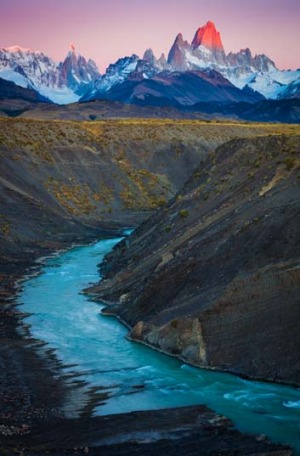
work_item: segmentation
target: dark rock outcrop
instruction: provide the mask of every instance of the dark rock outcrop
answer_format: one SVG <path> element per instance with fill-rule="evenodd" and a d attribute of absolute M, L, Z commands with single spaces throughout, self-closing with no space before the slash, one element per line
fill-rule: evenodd
<path fill-rule="evenodd" d="M 250 48 L 242 49 L 236 53 L 229 53 L 227 56 L 227 61 L 229 65 L 233 67 L 237 67 L 240 74 L 250 71 L 268 72 L 271 69 L 275 68 L 275 64 L 270 58 L 263 54 L 256 55 L 253 57 Z"/>
<path fill-rule="evenodd" d="M 133 327 L 131 337 L 198 366 L 226 371 L 253 378 L 300 385 L 299 362 L 300 335 L 297 323 L 299 319 L 299 260 L 300 256 L 299 219 L 300 188 L 299 183 L 299 136 L 273 136 L 247 140 L 238 140 L 227 143 L 205 159 L 185 188 L 167 207 L 157 212 L 137 229 L 131 237 L 117 247 L 107 258 L 102 271 L 107 279 L 91 290 L 96 299 L 114 303 L 106 312 L 117 315 Z"/>
<path fill-rule="evenodd" d="M 100 77 L 97 67 L 94 61 L 90 59 L 87 61 L 82 55 L 77 55 L 75 49 L 74 45 L 72 45 L 71 50 L 68 54 L 64 61 L 60 63 L 58 67 L 60 72 L 61 83 L 67 87 L 71 89 L 76 93 L 82 96 L 87 92 Z"/>
<path fill-rule="evenodd" d="M 34 103 L 41 102 L 45 102 L 50 103 L 50 100 L 42 96 L 36 91 L 32 89 L 28 88 L 24 88 L 19 86 L 12 82 L 4 80 L 5 79 L 0 78 L 0 100 L 12 100 L 16 99 L 30 102 Z"/>
<path fill-rule="evenodd" d="M 260 94 L 249 89 L 247 91 L 239 89 L 232 84 L 219 73 L 214 70 L 202 71 L 197 71 L 165 73 L 161 73 L 154 76 L 149 79 L 133 78 L 132 76 L 124 82 L 112 87 L 109 91 L 101 94 L 102 98 L 146 106 L 174 106 L 178 107 L 191 106 L 201 102 L 220 102 L 224 104 L 235 102 L 243 102 L 254 103 L 264 99 Z M 96 99 L 99 95 L 95 94 Z"/>

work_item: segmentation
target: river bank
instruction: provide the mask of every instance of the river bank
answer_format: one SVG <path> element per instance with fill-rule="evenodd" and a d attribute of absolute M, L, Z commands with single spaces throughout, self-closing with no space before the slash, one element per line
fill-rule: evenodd
<path fill-rule="evenodd" d="M 20 446 L 27 449 L 27 454 L 38 454 L 36 448 L 42 448 L 55 454 L 67 450 L 73 452 L 74 447 L 84 449 L 88 445 L 90 451 L 105 451 L 107 444 L 119 452 L 111 454 L 129 454 L 135 446 L 142 452 L 146 445 L 149 451 L 156 452 L 158 446 L 164 451 L 170 451 L 174 446 L 174 437 L 181 448 L 190 447 L 191 455 L 196 449 L 196 442 L 207 441 L 207 454 L 215 454 L 217 444 L 227 455 L 234 450 L 239 454 L 246 454 L 250 448 L 269 453 L 282 447 L 272 446 L 260 435 L 252 438 L 233 429 L 230 421 L 202 406 L 172 408 L 172 412 L 168 411 L 168 404 L 174 403 L 173 398 L 179 397 L 179 404 L 185 405 L 183 379 L 187 381 L 192 372 L 180 369 L 178 361 L 159 355 L 157 367 L 149 368 L 157 356 L 153 351 L 123 340 L 127 330 L 113 320 L 100 317 L 98 305 L 82 301 L 86 299 L 85 295 L 78 296 L 78 311 L 72 311 L 72 304 L 82 285 L 80 280 L 96 280 L 97 270 L 89 270 L 89 261 L 93 261 L 95 269 L 100 259 L 115 242 L 108 240 L 82 248 L 76 248 L 51 258 L 42 267 L 42 273 L 26 282 L 18 299 L 32 300 L 36 315 L 25 318 L 25 323 L 31 334 L 35 337 L 51 328 L 52 334 L 48 334 L 48 350 L 41 348 L 37 350 L 38 358 L 50 361 L 50 373 L 61 382 L 62 389 L 51 398 L 51 391 L 56 390 L 57 384 L 48 383 L 45 375 L 37 375 L 38 387 L 41 393 L 40 400 L 47 394 L 48 403 L 38 402 L 40 415 L 20 416 L 21 422 L 13 436 L 2 436 L 9 451 Z M 145 394 L 152 398 L 148 408 L 164 408 L 159 411 L 155 410 L 127 413 L 133 403 L 134 408 L 143 405 Z M 48 300 L 50 292 L 56 306 L 63 309 L 60 328 L 53 327 L 53 323 L 60 314 L 50 307 Z M 186 384 L 192 402 L 198 401 L 197 396 L 193 397 L 193 389 L 199 381 L 197 371 L 192 384 Z M 71 354 L 83 351 L 88 364 L 81 366 L 77 357 Z M 85 327 L 83 346 L 78 345 L 79 327 Z M 120 327 L 120 345 L 114 346 L 113 338 Z M 56 356 L 53 349 L 57 341 L 65 350 L 65 356 L 59 349 Z M 101 358 L 98 351 L 103 342 L 103 351 L 109 355 Z M 174 384 L 167 385 L 169 376 L 175 375 Z M 68 321 L 80 326 L 68 330 Z M 130 359 L 136 351 L 141 361 Z M 212 377 L 207 384 L 222 381 Z M 65 290 L 60 289 L 59 280 L 63 281 Z M 75 262 L 82 278 L 77 277 Z M 74 365 L 65 367 L 67 359 Z M 93 317 L 85 314 L 91 308 Z M 105 416 L 94 417 L 95 411 Z M 61 303 L 55 302 L 65 293 Z M 86 345 L 90 336 L 92 347 Z M 116 351 L 109 354 L 107 346 Z M 25 310 L 31 313 L 31 307 L 25 306 Z M 43 286 L 49 279 L 48 290 Z M 164 396 L 168 390 L 172 396 Z M 58 288 L 53 291 L 53 282 Z M 258 446 L 249 443 L 260 442 Z M 101 343 L 101 333 L 105 337 Z M 224 385 L 224 393 L 229 388 Z M 125 384 L 121 386 L 122 377 Z M 101 318 L 104 325 L 101 329 Z M 31 370 L 33 375 L 35 365 Z"/>
<path fill-rule="evenodd" d="M 189 456 L 198 455 L 209 456 L 222 455 L 259 456 L 266 455 L 287 456 L 292 455 L 292 451 L 286 446 L 270 444 L 263 435 L 253 437 L 239 432 L 233 429 L 229 420 L 216 414 L 203 405 L 182 408 L 140 412 L 134 412 L 124 415 L 116 415 L 76 420 L 61 420 L 36 427 L 31 435 L 18 436 L 11 445 L 8 440 L 5 450 L 12 452 L 7 454 L 23 454 L 27 456 L 42 456 L 49 454 L 56 456 L 79 454 L 83 454 L 107 456 L 124 456 L 133 454 L 154 456 L 158 454 L 169 455 L 184 455 Z"/>
<path fill-rule="evenodd" d="M 21 285 L 19 281 L 22 273 L 37 273 L 37 266 L 26 259 L 19 268 L 14 268 L 14 275 L 7 274 L 6 279 L 1 282 L 2 309 L 2 330 L 1 359 L 2 364 L 1 375 L 2 392 L 1 401 L 1 452 L 6 455 L 22 453 L 37 456 L 49 453 L 54 455 L 83 453 L 87 451 L 91 454 L 131 454 L 133 450 L 138 454 L 156 454 L 159 450 L 165 454 L 196 454 L 199 445 L 204 445 L 206 454 L 214 454 L 218 451 L 224 454 L 259 454 L 263 451 L 267 454 L 292 454 L 286 447 L 270 444 L 262 436 L 250 437 L 233 429 L 230 421 L 217 415 L 205 407 L 184 407 L 167 410 L 137 412 L 99 417 L 93 418 L 87 405 L 86 412 L 72 419 L 65 417 L 66 403 L 70 412 L 70 399 L 73 400 L 73 415 L 76 408 L 74 402 L 79 400 L 92 404 L 96 396 L 85 397 L 79 381 L 74 383 L 67 381 L 62 376 L 62 365 L 52 351 L 43 346 L 42 342 L 28 337 L 28 326 L 20 309 L 15 307 L 16 303 L 12 296 L 20 291 Z M 51 251 L 43 251 L 43 256 Z"/>

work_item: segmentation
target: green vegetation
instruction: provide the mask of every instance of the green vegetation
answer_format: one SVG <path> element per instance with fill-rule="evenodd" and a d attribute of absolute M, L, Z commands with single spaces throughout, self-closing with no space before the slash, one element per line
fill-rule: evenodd
<path fill-rule="evenodd" d="M 172 320 L 171 320 L 170 324 L 171 328 L 176 329 L 178 328 L 178 323 L 179 323 L 178 319 L 174 319 Z"/>
<path fill-rule="evenodd" d="M 284 161 L 287 170 L 290 171 L 295 167 L 296 163 L 296 159 L 293 157 L 289 157 L 284 160 Z"/>
<path fill-rule="evenodd" d="M 6 237 L 9 236 L 10 232 L 10 224 L 7 222 L 5 222 L 0 225 L 0 231 L 2 235 Z"/>
<path fill-rule="evenodd" d="M 71 215 L 89 214 L 97 208 L 95 202 L 103 199 L 102 195 L 94 194 L 92 195 L 87 183 L 79 184 L 70 184 L 68 185 L 62 182 L 59 182 L 52 178 L 48 178 L 48 180 L 45 185 L 49 192 L 53 194 L 58 201 L 61 206 L 63 206 Z"/>
<path fill-rule="evenodd" d="M 45 191 L 49 192 L 66 211 L 73 216 L 90 215 L 100 218 L 105 214 L 123 211 L 151 211 L 164 205 L 177 191 L 177 176 L 169 165 L 176 160 L 176 167 L 185 166 L 186 158 L 194 154 L 194 162 L 197 167 L 197 154 L 208 154 L 208 158 L 213 166 L 204 171 L 202 163 L 193 177 L 199 180 L 199 187 L 196 191 L 205 202 L 217 195 L 223 196 L 225 190 L 229 187 L 224 179 L 229 179 L 230 170 L 220 178 L 218 184 L 212 185 L 212 178 L 217 160 L 217 153 L 211 151 L 220 144 L 238 137 L 248 137 L 268 135 L 278 137 L 278 141 L 284 132 L 292 136 L 300 132 L 300 126 L 274 124 L 188 120 L 152 119 L 135 119 L 97 120 L 93 115 L 92 121 L 39 120 L 16 118 L 0 118 L 0 130 L 1 158 L 12 160 L 12 166 L 20 166 L 31 173 L 39 173 Z M 274 155 L 279 164 L 285 163 L 286 169 L 291 170 L 296 167 L 293 145 L 286 144 L 285 157 L 279 156 L 275 146 L 271 152 L 262 151 L 253 158 L 245 152 L 245 160 L 238 163 L 234 174 L 238 173 L 247 160 L 253 169 L 247 169 L 248 176 L 254 178 L 256 174 L 255 168 L 262 168 L 267 160 L 271 170 Z M 82 173 L 95 173 L 94 166 L 99 170 L 99 181 Z M 184 209 L 178 215 L 184 219 L 189 215 Z"/>
<path fill-rule="evenodd" d="M 181 218 L 185 218 L 188 217 L 189 213 L 190 212 L 186 209 L 183 209 L 179 211 L 179 215 Z"/>

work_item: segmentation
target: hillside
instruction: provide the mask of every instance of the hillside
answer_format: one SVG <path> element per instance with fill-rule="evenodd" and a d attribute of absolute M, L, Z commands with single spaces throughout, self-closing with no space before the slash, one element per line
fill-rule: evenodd
<path fill-rule="evenodd" d="M 299 219 L 300 190 L 299 183 L 299 136 L 269 136 L 251 139 L 240 139 L 229 142 L 207 156 L 181 192 L 165 207 L 158 211 L 146 221 L 108 256 L 102 270 L 106 280 L 89 291 L 98 300 L 110 303 L 105 313 L 116 315 L 132 327 L 130 337 L 198 366 L 227 371 L 253 378 L 300 385 L 298 352 L 300 344 L 299 332 L 295 322 L 299 321 L 299 260 L 300 256 Z"/>
<path fill-rule="evenodd" d="M 147 97 L 147 103 L 140 101 L 135 104 L 128 104 L 110 100 L 96 100 L 88 102 L 75 103 L 63 106 L 46 103 L 31 102 L 16 98 L 11 99 L 0 98 L 0 115 L 12 117 L 19 117 L 33 119 L 74 120 L 97 121 L 106 119 L 139 118 L 182 119 L 197 119 L 211 121 L 218 119 L 237 121 L 241 119 L 242 121 L 300 123 L 300 99 L 280 100 L 267 100 L 255 103 L 198 103 L 192 106 L 158 106 L 153 98 L 153 106 L 151 106 L 151 97 Z"/>
<path fill-rule="evenodd" d="M 0 189 L 1 196 L 0 205 L 2 242 L 0 252 L 17 252 L 25 246 L 43 245 L 73 233 L 75 238 L 86 231 L 136 225 L 155 209 L 163 205 L 179 191 L 203 158 L 221 144 L 237 136 L 246 137 L 281 131 L 294 131 L 296 127 L 211 123 L 196 121 L 138 120 L 123 120 L 96 122 L 39 121 L 32 120 L 0 119 L 0 148 L 1 156 Z"/>

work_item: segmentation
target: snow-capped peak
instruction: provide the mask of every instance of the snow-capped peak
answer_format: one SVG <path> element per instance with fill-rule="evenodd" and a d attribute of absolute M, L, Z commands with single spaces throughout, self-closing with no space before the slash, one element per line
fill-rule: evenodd
<path fill-rule="evenodd" d="M 26 53 L 31 52 L 29 53 L 35 52 L 28 48 L 24 48 L 18 45 L 14 45 L 9 47 L 3 48 L 3 50 L 11 53 L 15 53 L 19 52 Z M 40 51 L 35 51 L 36 53 L 40 53 Z"/>
<path fill-rule="evenodd" d="M 64 62 L 58 64 L 40 51 L 33 51 L 17 45 L 0 49 L 0 77 L 26 87 L 32 88 L 53 101 L 62 104 L 77 101 L 80 97 L 87 89 L 87 87 L 100 77 L 96 64 L 92 61 L 87 62 L 83 57 L 75 55 L 75 46 L 71 45 L 72 58 L 66 58 Z"/>
<path fill-rule="evenodd" d="M 215 70 L 237 87 L 241 89 L 249 87 L 268 98 L 275 98 L 283 96 L 298 96 L 300 71 L 281 71 L 277 69 L 274 62 L 264 54 L 253 56 L 249 47 L 238 52 L 225 54 L 220 33 L 212 21 L 208 21 L 204 26 L 198 28 L 191 43 L 185 40 L 182 33 L 178 33 L 169 52 L 167 61 L 163 54 L 158 60 L 150 48 L 146 50 L 142 59 L 135 55 L 128 57 L 120 58 L 115 64 L 109 65 L 105 74 L 101 77 L 95 62 L 91 59 L 87 60 L 82 56 L 77 54 L 75 45 L 71 42 L 69 53 L 63 62 L 57 63 L 40 51 L 34 51 L 17 45 L 0 49 L 0 78 L 10 80 L 23 87 L 32 88 L 53 101 L 62 104 L 75 101 L 82 97 L 88 99 L 96 94 L 101 95 L 126 81 L 130 81 L 131 85 L 143 79 L 150 79 L 159 73 L 164 72 L 170 73 L 177 72 Z M 289 88 L 293 81 L 298 82 Z"/>
<path fill-rule="evenodd" d="M 216 29 L 215 25 L 212 21 L 208 21 L 206 25 L 202 27 L 198 28 L 194 37 L 192 44 L 193 50 L 200 46 L 206 47 L 206 48 L 219 51 L 224 51 L 222 42 L 220 34 Z"/>

